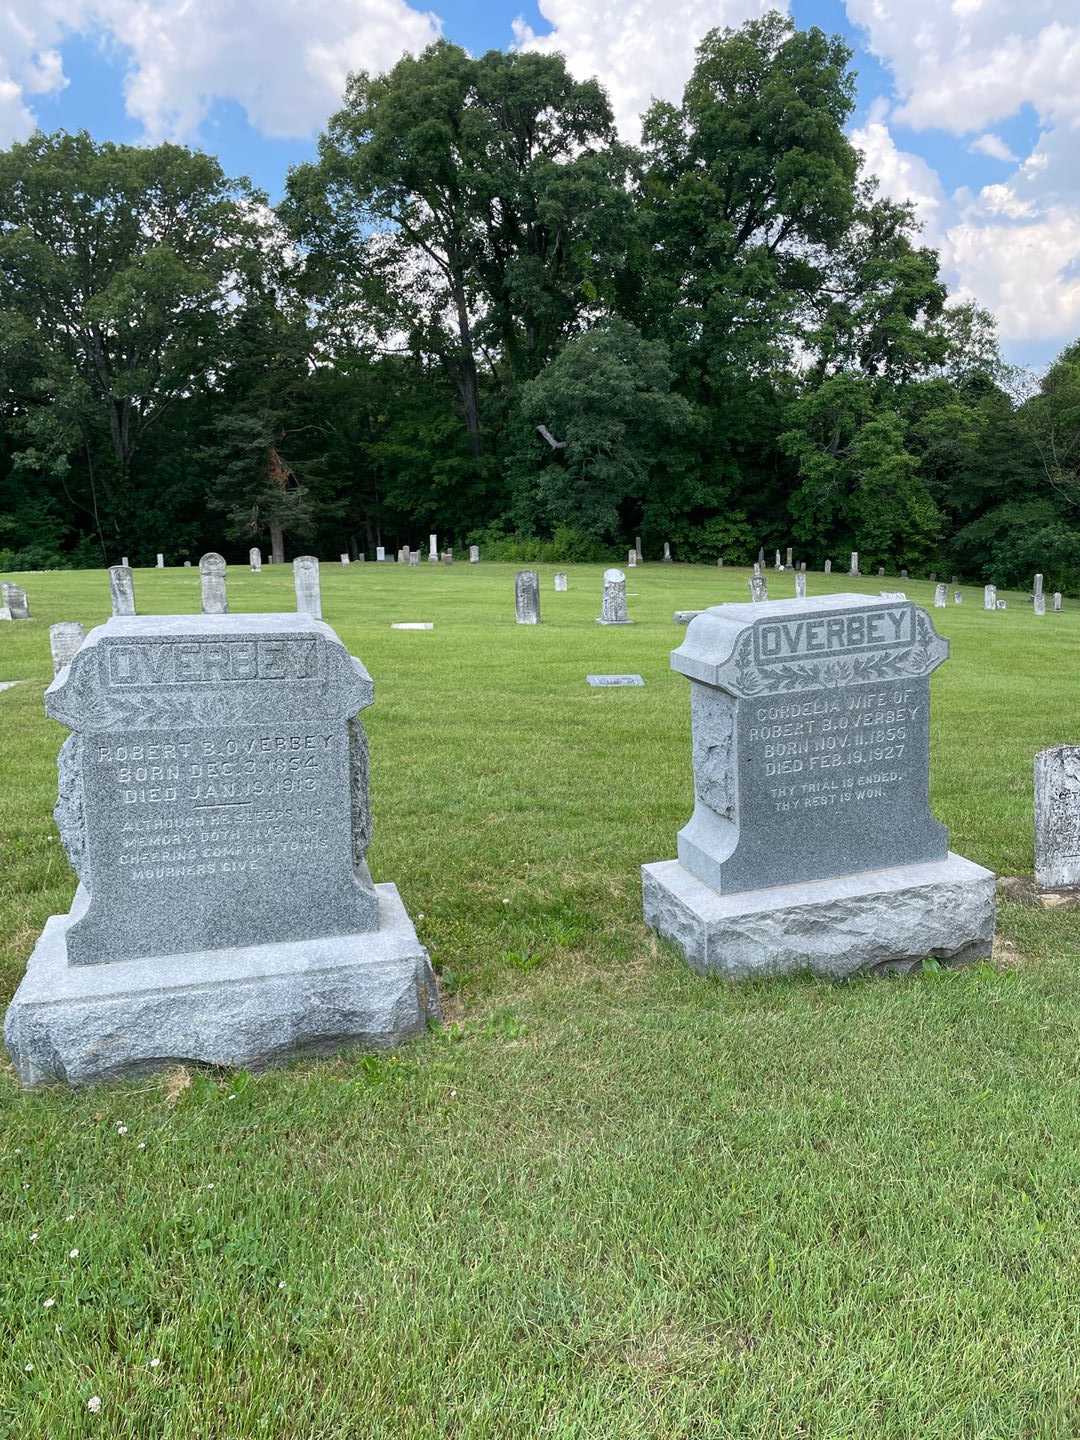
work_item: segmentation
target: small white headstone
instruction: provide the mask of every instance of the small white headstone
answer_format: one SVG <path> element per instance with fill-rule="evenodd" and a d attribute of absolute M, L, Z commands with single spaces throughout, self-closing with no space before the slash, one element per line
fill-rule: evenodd
<path fill-rule="evenodd" d="M 350 563 L 350 555 L 346 552 L 342 552 L 340 555 L 340 562 L 342 566 L 348 566 Z"/>
<path fill-rule="evenodd" d="M 479 563 L 480 557 L 479 546 L 474 544 L 469 546 L 469 563 L 474 564 Z"/>
<path fill-rule="evenodd" d="M 995 610 L 997 607 L 997 596 L 996 587 L 992 584 L 988 584 L 984 586 L 984 610 Z"/>
<path fill-rule="evenodd" d="M 159 552 L 156 557 L 156 568 L 164 568 L 164 558 L 163 554 Z"/>
<path fill-rule="evenodd" d="M 251 547 L 249 551 L 249 562 L 251 573 L 261 573 L 262 561 L 261 550 L 257 547 Z"/>
<path fill-rule="evenodd" d="M 934 600 L 934 608 L 945 608 L 947 603 L 947 588 L 944 582 L 940 582 L 935 585 Z"/>
<path fill-rule="evenodd" d="M 214 551 L 201 556 L 199 563 L 202 607 L 203 614 L 222 615 L 228 613 L 226 590 L 226 563 L 223 557 Z"/>
<path fill-rule="evenodd" d="M 1062 596 L 1061 592 L 1054 592 L 1052 604 L 1053 604 L 1053 612 L 1061 612 L 1062 608 Z"/>
<path fill-rule="evenodd" d="M 849 574 L 854 577 L 859 575 L 859 571 L 858 552 L 852 551 L 850 558 L 850 567 Z"/>
<path fill-rule="evenodd" d="M 598 674 L 591 674 L 586 677 L 588 685 L 595 687 L 615 687 L 632 686 L 637 687 L 646 685 L 643 677 L 637 674 L 608 675 Z"/>
<path fill-rule="evenodd" d="M 86 632 L 80 622 L 59 622 L 51 626 L 49 634 L 54 676 L 58 674 L 74 657 L 85 639 Z"/>
<path fill-rule="evenodd" d="M 804 573 L 800 571 L 795 573 L 795 595 L 797 599 L 805 599 L 806 593 L 806 577 Z"/>
<path fill-rule="evenodd" d="M 136 614 L 132 570 L 126 566 L 114 566 L 108 570 L 112 615 L 117 616 L 132 616 Z"/>
<path fill-rule="evenodd" d="M 412 631 L 429 631 L 434 629 L 434 624 L 431 622 L 392 622 L 390 628 L 397 630 Z"/>
<path fill-rule="evenodd" d="M 554 590 L 557 592 L 563 592 L 567 591 L 567 575 L 563 572 L 557 572 L 554 576 Z"/>
<path fill-rule="evenodd" d="M 318 558 L 311 556 L 302 556 L 294 559 L 293 568 L 297 612 L 310 615 L 318 619 L 322 619 L 320 578 Z"/>

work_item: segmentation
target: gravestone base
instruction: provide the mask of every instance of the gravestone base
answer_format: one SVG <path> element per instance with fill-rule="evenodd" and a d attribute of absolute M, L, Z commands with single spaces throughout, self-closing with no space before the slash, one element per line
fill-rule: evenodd
<path fill-rule="evenodd" d="M 143 1074 L 179 1063 L 261 1068 L 301 1056 L 351 1049 L 388 1049 L 426 1028 L 427 1020 L 440 1018 L 438 995 L 431 965 L 394 884 L 378 884 L 379 929 L 365 933 L 96 964 L 68 965 L 66 933 L 89 903 L 81 886 L 68 914 L 49 918 L 5 1018 L 4 1039 L 23 1086 L 62 1082 L 78 1085 Z"/>
<path fill-rule="evenodd" d="M 995 876 L 989 871 L 951 852 L 945 860 L 890 868 L 847 876 L 721 895 L 673 860 L 643 866 L 644 922 L 678 947 L 694 971 L 735 980 L 808 972 L 836 980 L 863 973 L 905 970 L 930 956 L 955 965 L 991 956 L 995 923 Z"/>

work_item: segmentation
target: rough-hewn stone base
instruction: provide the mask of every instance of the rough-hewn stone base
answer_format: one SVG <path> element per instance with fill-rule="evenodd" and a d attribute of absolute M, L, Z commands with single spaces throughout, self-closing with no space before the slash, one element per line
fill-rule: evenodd
<path fill-rule="evenodd" d="M 944 861 L 904 866 L 831 879 L 722 895 L 697 880 L 675 860 L 643 866 L 644 913 L 646 924 L 677 945 L 696 972 L 738 979 L 805 972 L 841 979 L 858 973 L 904 969 L 930 957 L 957 964 L 991 955 L 995 922 L 995 876 L 989 871 L 951 852 Z"/>
<path fill-rule="evenodd" d="M 143 1073 L 181 1062 L 254 1068 L 302 1055 L 333 1052 L 345 1048 L 387 1048 L 424 1029 L 429 1018 L 439 1018 L 438 992 L 430 964 L 394 884 L 380 884 L 378 931 L 319 939 L 78 966 L 67 965 L 65 935 L 86 901 L 81 889 L 68 915 L 49 918 L 5 1018 L 4 1040 L 24 1086 L 64 1081 L 77 1085 Z"/>

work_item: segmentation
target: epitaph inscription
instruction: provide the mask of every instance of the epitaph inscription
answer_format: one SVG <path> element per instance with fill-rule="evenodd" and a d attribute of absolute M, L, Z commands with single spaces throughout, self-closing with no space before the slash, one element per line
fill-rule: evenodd
<path fill-rule="evenodd" d="M 772 604 L 717 606 L 691 622 L 685 643 L 672 654 L 672 665 L 694 681 L 692 707 L 696 807 L 679 837 L 679 859 L 685 868 L 722 894 L 945 858 L 948 837 L 928 809 L 929 675 L 948 653 L 926 614 L 909 602 L 887 603 L 848 594 Z"/>
<path fill-rule="evenodd" d="M 76 731 L 65 745 L 58 823 L 91 903 L 67 936 L 70 963 L 82 964 L 360 932 L 376 928 L 378 907 L 364 858 L 370 830 L 366 800 L 366 741 L 356 713 L 372 700 L 371 677 L 345 651 L 331 629 L 303 615 L 115 618 L 92 634 L 46 698 L 47 712 Z"/>

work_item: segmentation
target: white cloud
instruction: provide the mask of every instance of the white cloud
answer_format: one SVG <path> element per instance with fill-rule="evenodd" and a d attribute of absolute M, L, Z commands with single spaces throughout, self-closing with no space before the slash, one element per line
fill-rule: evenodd
<path fill-rule="evenodd" d="M 987 132 L 977 137 L 969 147 L 971 151 L 1005 163 L 1018 163 L 1018 158 L 1001 138 L 992 132 Z"/>
<path fill-rule="evenodd" d="M 597 76 L 608 91 L 619 131 L 626 140 L 636 143 L 640 137 L 640 116 L 654 98 L 678 101 L 693 67 L 695 48 L 709 29 L 737 25 L 773 9 L 788 10 L 787 0 L 669 0 L 663 4 L 629 0 L 538 0 L 540 12 L 554 28 L 549 35 L 539 36 L 520 18 L 512 24 L 516 48 L 564 55 L 571 72 L 580 80 Z"/>
<path fill-rule="evenodd" d="M 882 120 L 870 120 L 866 125 L 851 132 L 850 140 L 862 154 L 864 171 L 879 178 L 881 194 L 894 201 L 913 202 L 917 218 L 923 227 L 925 241 L 934 245 L 939 241 L 948 200 L 937 173 L 921 157 L 898 148 L 887 125 Z"/>
<path fill-rule="evenodd" d="M 385 70 L 406 52 L 416 52 L 440 36 L 438 17 L 397 0 L 258 0 L 257 7 L 248 0 L 9 0 L 0 10 L 0 144 L 25 135 L 34 127 L 27 96 L 56 90 L 66 84 L 59 49 L 64 37 L 76 31 L 101 38 L 127 60 L 125 91 L 128 112 L 141 122 L 148 138 L 192 139 L 216 100 L 238 103 L 254 127 L 269 136 L 307 136 L 317 130 L 340 101 L 346 76 L 351 69 Z"/>
<path fill-rule="evenodd" d="M 1080 11 L 1075 0 L 872 0 L 845 0 L 849 18 L 865 29 L 868 46 L 895 76 L 896 97 L 888 112 L 890 123 L 976 136 L 969 149 L 1015 167 L 1004 182 L 983 187 L 975 197 L 963 189 L 930 205 L 921 197 L 933 192 L 926 164 L 879 137 L 869 164 L 879 159 L 890 187 L 910 187 L 928 224 L 927 239 L 940 248 L 944 274 L 957 298 L 973 298 L 996 314 L 1004 341 L 1063 343 L 1080 333 L 1080 156 Z M 1034 150 L 1022 162 L 988 126 L 1014 115 L 1026 105 L 1037 115 L 1041 132 Z"/>

